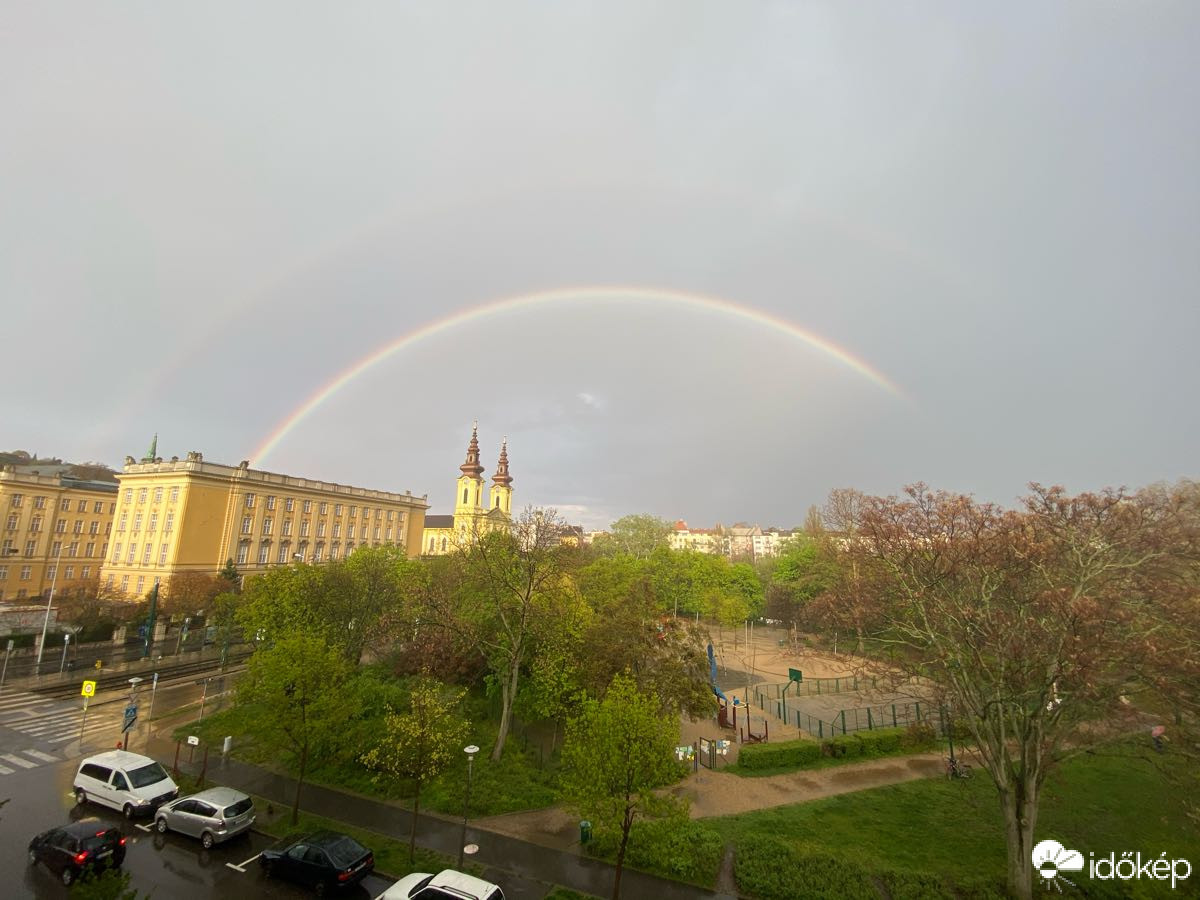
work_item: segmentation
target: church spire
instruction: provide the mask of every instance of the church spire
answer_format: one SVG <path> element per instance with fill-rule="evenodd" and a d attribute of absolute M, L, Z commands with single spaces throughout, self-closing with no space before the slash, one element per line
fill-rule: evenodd
<path fill-rule="evenodd" d="M 156 450 L 157 446 L 157 433 L 155 433 L 151 444 L 147 452 L 147 454 L 142 460 L 143 463 L 155 462 L 157 454 Z"/>
<path fill-rule="evenodd" d="M 503 440 L 498 462 L 495 473 L 492 480 L 495 484 L 511 487 L 513 478 L 509 475 L 507 451 L 506 447 L 507 441 L 506 436 Z"/>
<path fill-rule="evenodd" d="M 479 446 L 477 436 L 477 420 L 473 425 L 473 429 L 471 439 L 467 451 L 466 461 L 460 467 L 460 471 L 467 476 L 478 479 L 485 470 L 479 461 Z"/>

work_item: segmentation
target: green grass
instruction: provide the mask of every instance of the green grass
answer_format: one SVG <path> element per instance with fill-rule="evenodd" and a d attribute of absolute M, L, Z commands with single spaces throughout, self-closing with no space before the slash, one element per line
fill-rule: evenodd
<path fill-rule="evenodd" d="M 739 888 L 762 898 L 791 896 L 818 875 L 822 866 L 858 869 L 864 877 L 846 875 L 845 896 L 870 896 L 878 880 L 896 883 L 892 896 L 953 896 L 935 884 L 948 881 L 986 894 L 989 886 L 1004 883 L 1006 858 L 1001 815 L 995 789 L 983 772 L 970 781 L 922 780 L 704 822 L 737 848 Z M 1052 837 L 1083 853 L 1131 850 L 1195 859 L 1200 836 L 1188 818 L 1184 799 L 1198 800 L 1195 777 L 1188 783 L 1182 756 L 1155 755 L 1139 741 L 1118 743 L 1068 761 L 1050 777 L 1044 789 L 1036 838 Z M 794 880 L 780 876 L 778 870 L 790 867 L 799 873 Z"/>
<path fill-rule="evenodd" d="M 546 894 L 543 900 L 601 900 L 594 895 L 582 893 L 565 888 L 560 887 L 556 887 Z"/>

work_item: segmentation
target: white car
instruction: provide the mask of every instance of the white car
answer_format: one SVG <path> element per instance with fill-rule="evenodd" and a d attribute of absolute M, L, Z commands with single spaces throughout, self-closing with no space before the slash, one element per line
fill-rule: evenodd
<path fill-rule="evenodd" d="M 424 873 L 413 873 L 401 878 L 375 900 L 504 900 L 504 895 L 499 886 L 470 875 L 447 869 L 435 875 Z"/>
<path fill-rule="evenodd" d="M 160 764 L 151 758 L 122 750 L 114 750 L 83 759 L 72 784 L 77 804 L 82 805 L 90 800 L 123 812 L 126 818 L 155 810 L 162 804 L 178 797 L 178 788 Z"/>

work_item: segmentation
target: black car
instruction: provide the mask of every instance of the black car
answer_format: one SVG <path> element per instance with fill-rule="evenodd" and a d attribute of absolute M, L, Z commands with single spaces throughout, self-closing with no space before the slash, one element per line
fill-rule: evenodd
<path fill-rule="evenodd" d="M 347 835 L 328 831 L 321 831 L 311 834 L 288 837 L 261 853 L 260 862 L 269 877 L 275 875 L 313 887 L 319 895 L 334 889 L 356 884 L 373 870 L 373 853 Z"/>
<path fill-rule="evenodd" d="M 28 852 L 30 865 L 41 862 L 58 875 L 64 885 L 70 885 L 87 869 L 120 866 L 124 860 L 126 840 L 119 829 L 94 818 L 87 818 L 39 834 L 29 844 Z"/>

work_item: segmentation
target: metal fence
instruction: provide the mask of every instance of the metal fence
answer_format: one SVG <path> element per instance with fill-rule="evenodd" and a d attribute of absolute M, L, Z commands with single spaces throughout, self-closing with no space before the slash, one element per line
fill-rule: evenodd
<path fill-rule="evenodd" d="M 930 704 L 918 701 L 889 703 L 840 710 L 827 719 L 812 716 L 799 707 L 798 698 L 785 695 L 772 697 L 765 688 L 779 688 L 779 685 L 759 685 L 755 691 L 755 702 L 759 708 L 776 716 L 786 725 L 794 725 L 817 739 L 877 728 L 904 727 L 920 723 L 938 727 L 938 721 Z"/>
<path fill-rule="evenodd" d="M 761 684 L 756 687 L 770 697 L 775 698 L 782 696 L 805 696 L 876 690 L 894 691 L 904 685 L 915 685 L 919 683 L 915 677 L 900 680 L 875 676 L 848 675 L 834 678 L 807 678 L 799 682 L 788 682 L 780 684 Z"/>

